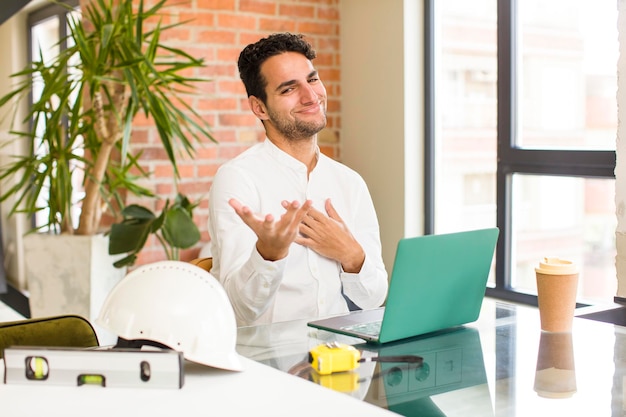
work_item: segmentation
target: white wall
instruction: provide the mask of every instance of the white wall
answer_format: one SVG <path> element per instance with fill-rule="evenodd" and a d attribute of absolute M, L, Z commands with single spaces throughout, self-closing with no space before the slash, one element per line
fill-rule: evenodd
<path fill-rule="evenodd" d="M 617 297 L 626 299 L 626 0 L 618 0 L 617 5 L 619 13 L 618 21 L 619 41 L 620 53 L 618 63 L 618 91 L 617 95 L 618 105 L 618 126 L 616 148 L 617 152 L 616 177 L 616 212 L 618 222 L 616 234 L 617 253 L 616 262 L 618 284 Z"/>
<path fill-rule="evenodd" d="M 379 218 L 384 260 L 389 273 L 393 264 L 397 241 L 404 236 L 415 236 L 423 233 L 423 51 L 422 0 L 341 0 L 341 83 L 342 91 L 341 161 L 361 174 L 369 186 Z"/>

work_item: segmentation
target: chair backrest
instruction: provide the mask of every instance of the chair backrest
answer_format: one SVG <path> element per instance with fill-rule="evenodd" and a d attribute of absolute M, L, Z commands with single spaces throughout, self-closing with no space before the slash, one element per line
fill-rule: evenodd
<path fill-rule="evenodd" d="M 74 315 L 63 315 L 50 317 L 29 319 L 0 323 L 0 358 L 2 358 L 5 348 L 13 346 L 61 347 L 97 347 L 99 344 L 95 330 L 85 318 Z"/>
<path fill-rule="evenodd" d="M 205 257 L 203 258 L 197 258 L 190 261 L 190 263 L 200 267 L 204 269 L 209 273 L 212 267 L 212 257 Z"/>

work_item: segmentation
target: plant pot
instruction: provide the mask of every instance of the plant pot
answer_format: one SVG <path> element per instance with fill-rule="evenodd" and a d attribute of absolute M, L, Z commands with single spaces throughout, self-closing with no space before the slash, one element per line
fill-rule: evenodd
<path fill-rule="evenodd" d="M 106 297 L 115 284 L 125 276 L 127 268 L 114 268 L 113 263 L 121 257 L 108 255 L 108 237 L 101 234 L 91 236 L 31 234 L 24 237 L 25 270 L 28 288 L 31 317 L 42 317 L 65 314 L 77 314 L 89 320 L 95 328 L 101 345 L 114 344 L 118 337 L 93 324 Z"/>

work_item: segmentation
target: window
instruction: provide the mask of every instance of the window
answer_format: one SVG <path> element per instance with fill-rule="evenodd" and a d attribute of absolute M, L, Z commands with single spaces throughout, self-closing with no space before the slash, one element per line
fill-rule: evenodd
<path fill-rule="evenodd" d="M 30 42 L 29 49 L 29 60 L 32 61 L 36 58 L 43 57 L 44 60 L 57 56 L 60 50 L 68 47 L 67 41 L 72 38 L 67 38 L 68 30 L 68 21 L 71 14 L 65 8 L 58 5 L 50 5 L 28 15 L 29 37 Z M 41 210 L 33 221 L 33 227 L 37 227 L 46 223 L 46 219 L 49 215 L 45 210 Z M 33 94 L 35 98 L 42 91 L 38 88 L 38 80 L 33 80 Z M 78 7 L 78 0 L 66 0 L 65 3 L 73 7 Z M 76 184 L 76 189 L 81 190 L 80 185 L 83 179 L 76 176 L 74 180 Z M 49 152 L 42 146 L 37 148 L 36 152 Z M 42 207 L 46 207 L 48 202 L 39 200 L 38 204 Z M 75 201 L 79 201 L 83 196 L 80 194 L 75 196 Z M 78 212 L 72 217 L 78 219 L 79 214 Z M 74 205 L 74 210 L 79 211 L 78 207 Z M 80 13 L 77 10 L 71 13 Z M 80 170 L 75 170 L 75 172 L 80 172 Z"/>
<path fill-rule="evenodd" d="M 488 294 L 516 301 L 536 303 L 534 267 L 543 256 L 559 256 L 572 259 L 581 265 L 579 302 L 611 302 L 616 293 L 615 250 L 614 240 L 616 224 L 614 196 L 615 140 L 617 128 L 617 9 L 614 3 L 589 0 L 430 0 L 426 3 L 427 104 L 427 160 L 426 232 L 439 233 L 498 225 L 501 231 L 494 267 L 489 282 Z"/>

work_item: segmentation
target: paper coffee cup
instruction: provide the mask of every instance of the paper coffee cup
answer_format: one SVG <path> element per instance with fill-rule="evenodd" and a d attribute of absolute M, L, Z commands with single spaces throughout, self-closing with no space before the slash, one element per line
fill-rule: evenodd
<path fill-rule="evenodd" d="M 567 398 L 572 396 L 577 390 L 573 349 L 572 334 L 567 332 L 561 333 L 556 333 L 542 332 L 539 347 L 534 385 L 535 390 L 539 396 L 547 398 Z"/>
<path fill-rule="evenodd" d="M 573 262 L 554 257 L 545 257 L 535 269 L 536 273 L 538 304 L 541 322 L 541 329 L 550 332 L 567 332 L 571 331 L 575 307 L 578 282 L 578 268 Z"/>

